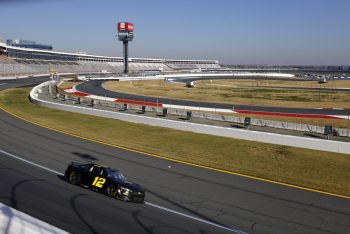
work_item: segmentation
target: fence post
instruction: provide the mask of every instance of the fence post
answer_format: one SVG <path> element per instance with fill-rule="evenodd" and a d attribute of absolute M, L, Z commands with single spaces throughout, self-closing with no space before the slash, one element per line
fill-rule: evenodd
<path fill-rule="evenodd" d="M 350 114 L 348 110 L 348 115 L 347 128 L 347 137 L 349 137 L 349 120 Z"/>

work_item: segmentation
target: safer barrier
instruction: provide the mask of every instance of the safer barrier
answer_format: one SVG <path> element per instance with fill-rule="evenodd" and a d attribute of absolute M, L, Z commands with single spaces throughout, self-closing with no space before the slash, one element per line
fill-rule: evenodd
<path fill-rule="evenodd" d="M 62 104 L 39 99 L 38 93 L 43 87 L 48 85 L 48 81 L 33 88 L 30 93 L 30 97 L 33 103 L 43 106 L 60 110 L 92 115 L 126 121 L 136 123 L 140 123 L 149 125 L 175 129 L 180 130 L 226 137 L 247 140 L 267 143 L 291 146 L 325 151 L 349 154 L 350 152 L 350 143 L 330 140 L 317 139 L 293 136 L 262 132 L 253 131 L 242 129 L 238 129 L 223 127 L 200 124 L 150 117 L 110 111 L 75 105 Z"/>

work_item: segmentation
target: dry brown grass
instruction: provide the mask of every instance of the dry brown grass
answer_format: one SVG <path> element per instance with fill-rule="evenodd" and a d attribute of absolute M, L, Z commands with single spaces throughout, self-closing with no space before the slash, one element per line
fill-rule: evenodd
<path fill-rule="evenodd" d="M 123 92 L 149 96 L 174 98 L 177 99 L 227 103 L 253 105 L 304 108 L 350 108 L 350 93 L 344 92 L 319 91 L 303 90 L 276 89 L 257 87 L 249 88 L 218 86 L 232 81 L 215 81 L 217 85 L 212 85 L 209 80 L 204 82 L 199 81 L 196 88 L 186 88 L 184 84 L 180 83 L 173 83 L 165 82 L 161 80 L 155 81 L 144 81 L 122 82 L 111 81 L 103 84 L 106 89 Z M 270 81 L 275 86 L 283 84 L 284 81 Z M 255 81 L 249 80 L 241 80 L 239 84 L 245 83 L 245 85 Z M 300 81 L 303 85 L 308 85 L 304 81 Z M 266 85 L 271 83 L 263 83 Z"/>
<path fill-rule="evenodd" d="M 73 87 L 73 86 L 78 84 L 82 82 L 74 82 L 70 81 L 66 80 L 68 81 L 64 81 L 60 84 L 59 88 L 64 89 L 68 88 Z"/>
<path fill-rule="evenodd" d="M 242 79 L 234 79 L 229 80 L 223 80 L 199 81 L 198 83 L 199 85 L 203 84 L 204 85 L 211 85 L 215 86 L 216 85 L 221 86 L 219 85 L 240 86 L 256 86 L 260 87 L 267 86 L 275 86 L 292 87 L 315 88 L 350 88 L 350 81 L 348 80 L 330 80 L 329 79 L 327 83 L 319 84 L 318 82 L 314 81 L 306 81 L 276 80 L 256 80 L 252 79 L 248 80 Z"/>

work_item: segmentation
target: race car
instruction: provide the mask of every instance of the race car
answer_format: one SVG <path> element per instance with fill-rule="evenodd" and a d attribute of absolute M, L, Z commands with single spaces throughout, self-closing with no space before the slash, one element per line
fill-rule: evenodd
<path fill-rule="evenodd" d="M 83 186 L 94 191 L 101 192 L 105 194 L 110 197 L 116 198 L 121 200 L 134 202 L 143 203 L 145 198 L 145 190 L 139 185 L 133 182 L 129 182 L 125 176 L 118 170 L 103 166 L 95 164 L 83 164 L 75 162 L 71 162 L 68 166 L 65 172 L 65 179 L 72 184 L 77 185 Z"/>

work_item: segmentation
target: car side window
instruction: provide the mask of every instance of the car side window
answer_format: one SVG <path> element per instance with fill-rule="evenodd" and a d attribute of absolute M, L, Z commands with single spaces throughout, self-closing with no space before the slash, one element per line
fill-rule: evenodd
<path fill-rule="evenodd" d="M 88 171 L 93 172 L 91 173 L 97 176 L 104 176 L 103 168 L 95 166 L 92 166 L 90 170 Z"/>

